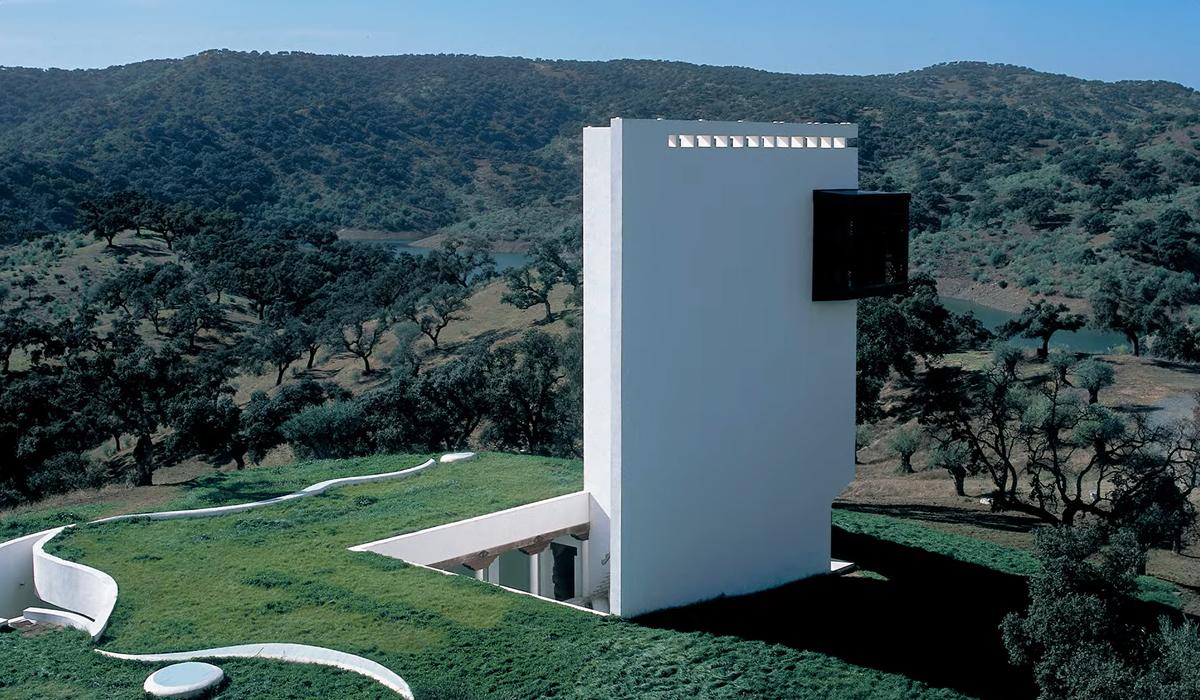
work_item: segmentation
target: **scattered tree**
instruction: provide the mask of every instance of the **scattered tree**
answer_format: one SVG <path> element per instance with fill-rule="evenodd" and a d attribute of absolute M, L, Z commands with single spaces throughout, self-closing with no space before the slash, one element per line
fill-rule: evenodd
<path fill-rule="evenodd" d="M 467 289 L 451 284 L 440 284 L 425 294 L 414 294 L 402 303 L 402 313 L 403 317 L 416 324 L 422 333 L 432 341 L 435 351 L 440 349 L 439 338 L 441 333 L 451 322 L 468 318 L 462 313 L 467 307 Z"/>
<path fill-rule="evenodd" d="M 921 445 L 921 434 L 919 430 L 905 426 L 900 426 L 893 434 L 889 442 L 890 447 L 900 460 L 900 473 L 909 474 L 914 472 L 912 465 L 912 457 Z"/>
<path fill-rule="evenodd" d="M 1085 319 L 1083 315 L 1071 312 L 1065 304 L 1054 304 L 1039 298 L 1025 307 L 1018 317 L 1006 323 L 1001 330 L 1001 336 L 1008 338 L 1018 335 L 1028 338 L 1040 339 L 1041 345 L 1038 349 L 1038 357 L 1048 357 L 1050 339 L 1057 331 L 1074 331 L 1084 327 Z"/>
<path fill-rule="evenodd" d="M 507 288 L 500 300 L 523 310 L 539 305 L 543 306 L 545 315 L 538 323 L 547 325 L 555 320 L 550 301 L 550 294 L 557 281 L 556 272 L 545 265 L 530 264 L 521 267 L 508 269 L 505 274 Z"/>
<path fill-rule="evenodd" d="M 1074 369 L 1077 384 L 1081 388 L 1087 390 L 1090 404 L 1097 404 L 1099 391 L 1104 388 L 1110 386 L 1114 383 L 1114 371 L 1110 364 L 1094 359 L 1088 359 L 1078 364 Z"/>

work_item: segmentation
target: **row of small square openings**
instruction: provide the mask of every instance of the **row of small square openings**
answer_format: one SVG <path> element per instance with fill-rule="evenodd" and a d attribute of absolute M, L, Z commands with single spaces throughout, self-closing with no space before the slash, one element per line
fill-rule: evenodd
<path fill-rule="evenodd" d="M 849 140 L 845 137 L 832 136 L 754 136 L 732 135 L 703 135 L 673 134 L 668 136 L 668 147 L 673 148 L 774 148 L 813 149 L 846 148 Z"/>

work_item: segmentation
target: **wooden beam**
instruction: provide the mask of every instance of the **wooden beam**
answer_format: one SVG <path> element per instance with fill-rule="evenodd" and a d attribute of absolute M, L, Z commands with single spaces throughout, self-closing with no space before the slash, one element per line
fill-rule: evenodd
<path fill-rule="evenodd" d="M 489 552 L 485 551 L 461 561 L 462 565 L 476 572 L 487 569 L 495 560 L 499 555 L 499 553 L 490 554 Z M 437 565 L 440 569 L 442 565 Z"/>
<path fill-rule="evenodd" d="M 530 555 L 543 552 L 553 540 L 563 536 L 569 536 L 580 541 L 588 539 L 590 532 L 590 524 L 583 524 L 543 534 L 515 542 L 449 559 L 431 564 L 433 568 L 450 569 L 457 565 L 464 565 L 476 572 L 485 568 L 502 553 L 514 550 L 519 550 Z"/>

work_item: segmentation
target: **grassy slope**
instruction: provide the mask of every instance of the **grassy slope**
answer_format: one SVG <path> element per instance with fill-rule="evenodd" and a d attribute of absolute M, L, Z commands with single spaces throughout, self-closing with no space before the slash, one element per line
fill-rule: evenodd
<path fill-rule="evenodd" d="M 147 665 L 105 658 L 94 652 L 86 635 L 82 632 L 64 631 L 27 636 L 14 634 L 0 635 L 0 668 L 4 669 L 0 682 L 0 700 L 105 700 L 121 698 L 142 698 L 141 685 L 152 669 Z M 374 681 L 348 672 L 322 667 L 278 663 L 264 660 L 229 660 L 218 662 L 229 680 L 218 697 L 222 700 L 258 700 L 265 697 L 296 700 L 316 698 L 373 697 L 379 687 Z"/>
<path fill-rule="evenodd" d="M 472 697 L 474 688 L 481 697 L 667 698 L 686 697 L 784 697 L 879 698 L 958 697 L 950 691 L 929 689 L 902 677 L 856 667 L 823 655 L 733 638 L 650 629 L 619 620 L 604 619 L 508 592 L 461 577 L 449 577 L 374 555 L 347 552 L 346 546 L 576 490 L 582 481 L 578 462 L 489 454 L 479 461 L 442 466 L 409 480 L 344 488 L 321 496 L 245 514 L 196 521 L 134 522 L 79 528 L 56 542 L 59 553 L 110 572 L 122 587 L 120 600 L 102 647 L 133 652 L 185 649 L 255 641 L 283 640 L 329 646 L 377 660 L 404 675 L 421 697 Z M 58 673 L 56 669 L 79 659 L 84 647 L 71 635 L 53 635 L 53 639 L 4 637 L 0 671 L 24 696 L 109 697 L 140 697 L 137 680 L 148 668 L 129 663 L 101 679 L 90 673 Z M 341 473 L 382 471 L 421 461 L 421 457 L 387 456 L 342 463 L 314 462 L 282 470 L 255 470 L 202 480 L 184 498 L 192 506 L 268 496 Z M 286 698 L 284 688 L 302 687 L 310 674 L 285 669 L 280 694 L 258 674 L 266 667 L 236 666 L 237 673 Z M 382 690 L 350 678 L 335 691 L 312 692 L 317 696 L 387 697 Z M 238 680 L 223 697 L 245 697 L 246 687 Z"/>
<path fill-rule="evenodd" d="M 834 525 L 852 533 L 865 534 L 880 539 L 918 548 L 1006 573 L 1028 577 L 1037 571 L 1038 563 L 1031 553 L 964 536 L 942 531 L 896 518 L 885 516 L 840 509 L 833 512 Z M 1178 592 L 1173 584 L 1148 576 L 1141 576 L 1139 580 L 1140 598 L 1176 607 L 1180 604 Z"/>

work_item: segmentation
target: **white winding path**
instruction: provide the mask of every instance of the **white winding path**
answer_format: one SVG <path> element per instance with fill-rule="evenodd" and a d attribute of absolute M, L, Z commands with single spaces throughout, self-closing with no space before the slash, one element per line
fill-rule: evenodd
<path fill-rule="evenodd" d="M 183 510 L 129 514 L 113 516 L 92 521 L 88 524 L 97 524 L 141 518 L 156 520 L 209 517 L 237 513 L 266 506 L 276 505 L 288 501 L 320 494 L 337 487 L 408 477 L 419 473 L 438 463 L 432 458 L 417 466 L 398 471 L 353 477 L 347 477 L 327 480 L 309 486 L 297 492 L 265 500 L 233 505 Z"/>
<path fill-rule="evenodd" d="M 408 700 L 413 700 L 413 694 L 407 683 L 398 675 L 380 664 L 365 658 L 339 651 L 310 645 L 285 643 L 240 644 L 239 645 L 183 652 L 150 654 L 128 654 L 97 650 L 102 655 L 118 659 L 147 662 L 175 662 L 206 659 L 260 658 L 288 662 L 329 666 L 351 671 L 375 680 Z"/>

